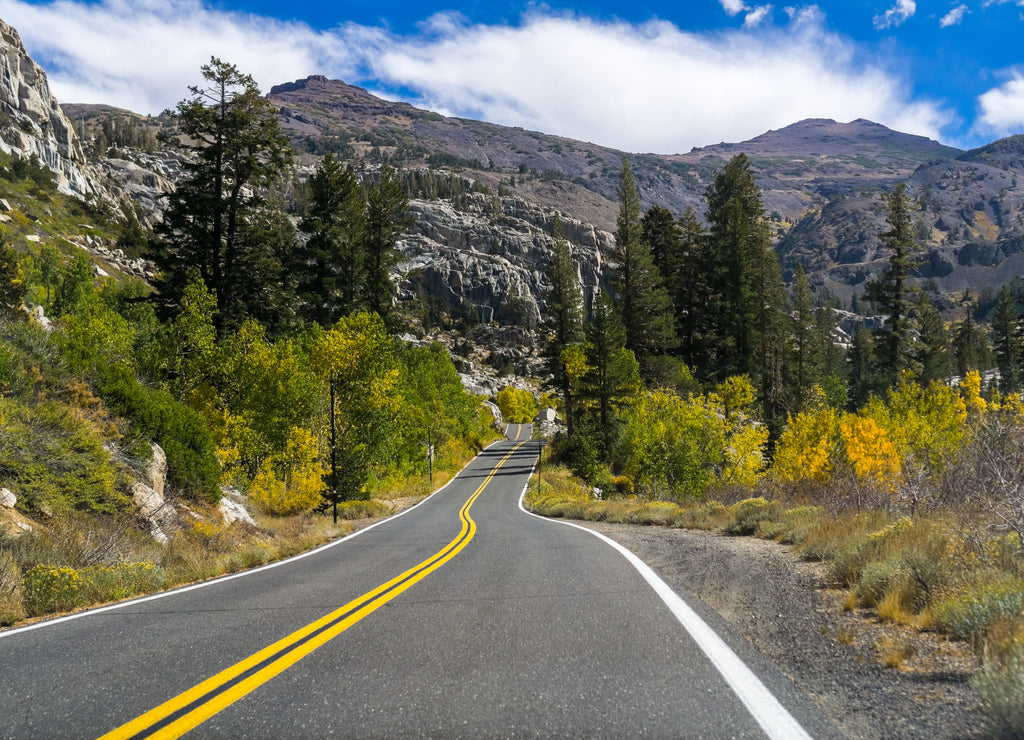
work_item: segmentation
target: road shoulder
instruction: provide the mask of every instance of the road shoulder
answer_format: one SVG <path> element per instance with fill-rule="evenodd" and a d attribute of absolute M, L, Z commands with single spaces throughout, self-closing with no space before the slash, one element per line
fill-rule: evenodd
<path fill-rule="evenodd" d="M 859 615 L 841 611 L 840 595 L 822 589 L 821 566 L 803 561 L 783 545 L 750 537 L 729 537 L 700 531 L 595 522 L 578 522 L 617 541 L 643 559 L 673 588 L 694 594 L 715 610 L 815 701 L 848 738 L 968 738 L 977 724 L 977 699 L 967 683 L 973 664 L 965 647 L 932 634 L 918 635 L 902 628 L 880 625 L 868 615 Z M 898 669 L 884 668 L 878 659 L 878 649 L 892 640 L 911 645 L 915 654 Z"/>

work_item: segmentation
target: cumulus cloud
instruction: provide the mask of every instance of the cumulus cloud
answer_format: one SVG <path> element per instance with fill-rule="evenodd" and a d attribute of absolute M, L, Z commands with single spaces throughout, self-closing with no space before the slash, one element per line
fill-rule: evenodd
<path fill-rule="evenodd" d="M 720 0 L 722 6 L 726 13 L 731 16 L 734 16 L 746 10 L 746 4 L 741 0 Z"/>
<path fill-rule="evenodd" d="M 965 15 L 969 10 L 967 4 L 961 4 L 951 9 L 945 16 L 940 19 L 940 27 L 944 28 L 960 24 L 962 21 Z"/>
<path fill-rule="evenodd" d="M 218 12 L 198 0 L 105 0 L 95 3 L 59 0 L 45 4 L 0 0 L 0 17 L 18 30 L 31 55 L 46 68 L 50 82 L 59 99 L 68 102 L 102 102 L 147 113 L 157 113 L 187 96 L 187 86 L 199 81 L 199 67 L 214 55 L 233 63 L 265 85 L 313 74 L 326 67 L 345 68 L 346 52 L 334 36 L 314 31 L 307 26 L 245 14 Z"/>
<path fill-rule="evenodd" d="M 874 18 L 874 22 L 875 28 L 879 30 L 900 25 L 914 15 L 916 11 L 916 4 L 915 0 L 897 0 L 896 5 Z"/>
<path fill-rule="evenodd" d="M 771 5 L 751 6 L 747 5 L 743 0 L 720 0 L 721 5 L 727 14 L 732 17 L 742 13 L 746 13 L 744 20 L 744 27 L 751 28 L 759 25 L 769 17 L 772 7 Z"/>
<path fill-rule="evenodd" d="M 899 80 L 879 67 L 857 63 L 853 47 L 823 28 L 813 13 L 784 28 L 707 34 L 685 33 L 669 23 L 655 22 L 637 26 L 572 17 L 533 15 L 516 27 L 469 25 L 433 38 L 401 39 L 382 33 L 371 61 L 376 77 L 419 92 L 418 104 L 590 140 L 630 150 L 672 152 L 719 141 L 739 141 L 808 117 L 870 118 L 903 130 L 935 137 L 948 118 L 936 104 L 911 101 Z"/>
<path fill-rule="evenodd" d="M 1024 70 L 1019 69 L 1008 72 L 1009 79 L 1001 85 L 986 92 L 978 98 L 979 117 L 976 126 L 982 133 L 1003 136 L 1019 133 L 1024 129 Z"/>
<path fill-rule="evenodd" d="M 827 30 L 820 12 L 792 12 L 785 27 L 767 26 L 701 33 L 685 32 L 665 21 L 635 25 L 539 11 L 523 17 L 515 26 L 471 24 L 452 14 L 427 19 L 417 35 L 401 36 L 383 28 L 348 24 L 326 31 L 249 15 L 219 11 L 197 0 L 102 0 L 90 3 L 61 0 L 45 4 L 0 0 L 0 16 L 20 30 L 28 48 L 44 65 L 60 101 L 103 102 L 142 112 L 158 112 L 186 96 L 188 85 L 199 82 L 198 67 L 215 54 L 253 75 L 262 87 L 321 73 L 441 112 L 564 135 L 632 151 L 676 152 L 720 141 L 739 141 L 805 118 L 872 119 L 897 129 L 936 138 L 951 118 L 939 104 L 913 99 L 897 73 L 861 59 L 852 43 Z"/>

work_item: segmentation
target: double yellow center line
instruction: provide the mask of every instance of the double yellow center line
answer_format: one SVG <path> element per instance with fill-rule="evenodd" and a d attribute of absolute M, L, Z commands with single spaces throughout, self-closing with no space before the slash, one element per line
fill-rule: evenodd
<path fill-rule="evenodd" d="M 441 550 L 426 560 L 365 594 L 129 722 L 102 736 L 101 740 L 133 738 L 178 738 L 293 665 L 399 595 L 456 556 L 475 537 L 476 525 L 468 511 L 499 469 L 522 446 L 522 442 L 514 446 L 495 466 L 458 512 L 462 523 L 461 532 Z"/>

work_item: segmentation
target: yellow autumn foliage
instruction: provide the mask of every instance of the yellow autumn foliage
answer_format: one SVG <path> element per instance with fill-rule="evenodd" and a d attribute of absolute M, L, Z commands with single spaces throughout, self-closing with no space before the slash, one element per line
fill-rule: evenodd
<path fill-rule="evenodd" d="M 840 437 L 844 447 L 847 459 L 857 477 L 864 481 L 873 483 L 890 491 L 895 488 L 900 471 L 900 463 L 896 447 L 886 431 L 873 418 L 854 415 L 848 415 L 839 422 Z"/>
<path fill-rule="evenodd" d="M 325 487 L 323 481 L 325 469 L 319 458 L 317 440 L 309 430 L 291 427 L 284 452 L 280 455 L 273 455 L 264 460 L 250 486 L 249 497 L 263 512 L 273 515 L 282 516 L 310 510 L 321 501 L 321 496 Z"/>
<path fill-rule="evenodd" d="M 826 406 L 800 413 L 796 418 L 792 418 L 778 440 L 772 467 L 772 474 L 783 482 L 795 482 L 799 480 L 825 481 L 831 476 L 834 465 L 833 457 L 839 441 L 839 415 L 835 409 Z"/>

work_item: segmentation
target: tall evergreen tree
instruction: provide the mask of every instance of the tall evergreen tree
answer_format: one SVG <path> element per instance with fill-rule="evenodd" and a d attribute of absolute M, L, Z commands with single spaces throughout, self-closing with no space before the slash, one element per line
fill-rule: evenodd
<path fill-rule="evenodd" d="M 601 457 L 605 462 L 609 459 L 616 435 L 614 412 L 628 399 L 635 395 L 640 387 L 639 366 L 632 351 L 625 346 L 626 334 L 608 295 L 602 292 L 596 298 L 586 330 L 586 340 L 584 348 L 587 369 L 584 379 L 584 395 L 595 415 L 596 430 L 600 440 Z"/>
<path fill-rule="evenodd" d="M 392 308 L 393 286 L 390 280 L 390 270 L 398 260 L 396 245 L 398 237 L 411 226 L 413 219 L 407 212 L 408 200 L 400 180 L 390 165 L 384 165 L 377 179 L 368 189 L 366 203 L 365 227 L 363 233 L 363 249 L 365 264 L 365 278 L 364 301 L 367 308 L 388 321 Z"/>
<path fill-rule="evenodd" d="M 253 313 L 254 306 L 246 302 L 266 293 L 248 289 L 248 296 L 240 295 L 238 288 L 248 281 L 262 279 L 257 265 L 266 255 L 267 246 L 259 242 L 266 234 L 260 223 L 272 228 L 276 216 L 266 197 L 268 188 L 278 180 L 291 156 L 289 146 L 278 125 L 277 108 L 261 94 L 252 77 L 239 71 L 235 66 L 214 58 L 201 68 L 204 84 L 190 88 L 191 96 L 177 106 L 177 119 L 195 157 L 183 163 L 183 175 L 170 195 L 159 232 L 164 240 L 154 258 L 161 272 L 158 286 L 160 302 L 171 311 L 176 308 L 187 284 L 189 268 L 195 267 L 217 301 L 216 325 L 220 334 Z"/>
<path fill-rule="evenodd" d="M 582 308 L 583 302 L 578 277 L 578 272 L 573 260 L 561 220 L 556 218 L 553 230 L 554 242 L 547 275 L 550 282 L 546 302 L 547 314 L 544 324 L 545 341 L 543 350 L 547 369 L 554 377 L 555 383 L 562 394 L 567 432 L 571 438 L 575 430 L 574 400 L 570 380 L 563 363 L 563 352 L 570 346 L 582 341 Z"/>
<path fill-rule="evenodd" d="M 1001 290 L 991 320 L 992 343 L 995 362 L 1000 374 L 999 388 L 1005 393 L 1013 393 L 1019 391 L 1021 386 L 1021 360 L 1024 353 L 1024 342 L 1022 338 L 1020 315 L 1017 305 L 1008 287 L 1004 286 Z"/>
<path fill-rule="evenodd" d="M 791 297 L 790 322 L 792 341 L 791 345 L 792 359 L 789 365 L 791 373 L 790 385 L 794 396 L 794 405 L 797 410 L 801 410 L 810 393 L 811 388 L 820 381 L 820 344 L 814 296 L 802 265 L 798 265 L 794 278 Z"/>
<path fill-rule="evenodd" d="M 862 324 L 858 324 L 854 331 L 850 350 L 848 354 L 849 374 L 849 398 L 852 406 L 857 409 L 867 403 L 871 396 L 880 394 L 883 389 L 883 384 L 879 377 L 877 366 L 873 333 L 866 328 Z"/>
<path fill-rule="evenodd" d="M 667 285 L 678 269 L 681 235 L 680 227 L 670 210 L 655 203 L 645 212 L 641 220 L 641 239 L 649 248 L 654 265 Z"/>
<path fill-rule="evenodd" d="M 615 235 L 616 244 L 611 256 L 616 272 L 610 283 L 617 296 L 619 313 L 625 332 L 625 347 L 632 351 L 643 369 L 651 356 L 661 354 L 676 346 L 671 302 L 651 255 L 649 247 L 644 243 L 640 212 L 640 197 L 627 158 L 622 158 L 623 169 L 618 192 L 620 207 Z"/>
<path fill-rule="evenodd" d="M 344 166 L 329 152 L 308 181 L 310 197 L 308 209 L 298 228 L 309 236 L 296 255 L 296 270 L 299 275 L 297 290 L 306 318 L 327 328 L 357 308 L 365 280 L 362 241 L 365 218 L 365 201 L 363 191 L 350 167 Z"/>
<path fill-rule="evenodd" d="M 922 290 L 914 307 L 914 316 L 920 337 L 916 345 L 917 351 L 916 366 L 920 368 L 919 381 L 923 386 L 933 381 L 944 382 L 949 378 L 949 360 L 948 335 L 938 310 Z"/>
<path fill-rule="evenodd" d="M 981 370 L 988 369 L 991 365 L 991 352 L 986 335 L 977 325 L 973 319 L 970 307 L 968 307 L 963 320 L 953 329 L 953 362 L 957 373 L 962 379 L 970 370 Z"/>
<path fill-rule="evenodd" d="M 709 288 L 706 270 L 706 234 L 697 214 L 689 205 L 678 220 L 679 236 L 678 242 L 679 256 L 674 260 L 675 270 L 666 280 L 672 298 L 676 320 L 676 331 L 681 343 L 680 352 L 683 359 L 690 367 L 706 367 L 706 362 L 702 361 L 704 344 L 709 331 L 707 308 Z"/>
<path fill-rule="evenodd" d="M 912 215 L 912 205 L 904 183 L 899 183 L 886 199 L 888 209 L 887 218 L 888 229 L 881 237 L 883 245 L 890 250 L 889 267 L 883 275 L 867 285 L 865 296 L 886 318 L 884 327 L 877 336 L 876 349 L 881 373 L 889 385 L 895 385 L 905 369 L 919 375 L 920 369 L 915 360 L 916 349 L 911 314 L 913 292 L 909 282 L 910 273 L 915 265 L 914 253 L 918 250 Z"/>
<path fill-rule="evenodd" d="M 706 267 L 709 282 L 707 351 L 702 375 L 713 379 L 742 374 L 748 374 L 759 388 L 766 415 L 771 419 L 779 415 L 786 399 L 782 379 L 783 357 L 786 335 L 784 316 L 785 296 L 777 256 L 772 245 L 761 199 L 748 158 L 742 153 L 733 158 L 707 190 L 707 216 L 709 227 Z"/>

